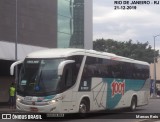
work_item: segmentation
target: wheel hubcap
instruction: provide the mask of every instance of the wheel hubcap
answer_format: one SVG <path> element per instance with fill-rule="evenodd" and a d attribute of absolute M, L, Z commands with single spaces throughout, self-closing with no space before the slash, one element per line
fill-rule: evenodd
<path fill-rule="evenodd" d="M 86 113 L 86 109 L 87 111 L 86 106 L 85 104 L 81 104 L 80 107 L 80 113 Z"/>
<path fill-rule="evenodd" d="M 135 103 L 133 103 L 132 108 L 133 111 L 136 107 Z"/>

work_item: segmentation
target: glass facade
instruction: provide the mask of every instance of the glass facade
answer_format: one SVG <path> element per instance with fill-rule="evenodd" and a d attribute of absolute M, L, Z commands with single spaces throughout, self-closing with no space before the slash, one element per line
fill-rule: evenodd
<path fill-rule="evenodd" d="M 57 47 L 60 48 L 76 47 L 77 48 L 84 48 L 84 0 L 58 0 L 58 13 L 57 17 L 58 21 L 57 40 Z"/>
<path fill-rule="evenodd" d="M 70 46 L 73 47 L 80 48 L 84 48 L 84 0 L 74 0 L 73 16 L 73 21 L 74 19 L 73 24 L 73 34 L 70 41 Z"/>

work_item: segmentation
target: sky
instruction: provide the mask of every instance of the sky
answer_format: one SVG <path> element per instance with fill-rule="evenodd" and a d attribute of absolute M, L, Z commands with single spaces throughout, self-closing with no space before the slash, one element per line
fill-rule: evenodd
<path fill-rule="evenodd" d="M 105 39 L 113 39 L 119 41 L 127 41 L 131 39 L 132 39 L 135 44 L 138 41 L 143 43 L 148 42 L 154 49 L 154 37 L 152 37 L 160 34 L 160 1 L 158 5 L 157 4 L 153 4 L 153 0 L 150 0 L 150 4 L 137 5 L 133 4 L 131 5 L 132 0 L 128 0 L 129 4 L 125 6 L 134 6 L 138 7 L 136 9 L 128 10 L 119 10 L 121 9 L 116 10 L 115 11 L 114 6 L 124 6 L 124 4 L 119 4 L 117 5 L 113 2 L 117 0 L 93 0 L 93 40 L 104 38 Z M 155 37 L 155 46 L 157 50 L 160 50 L 160 36 Z M 120 0 L 118 1 L 122 1 L 124 0 Z"/>

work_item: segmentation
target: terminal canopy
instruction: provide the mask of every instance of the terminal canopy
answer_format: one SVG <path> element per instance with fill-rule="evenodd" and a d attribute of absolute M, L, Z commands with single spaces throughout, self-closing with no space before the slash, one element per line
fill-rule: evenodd
<path fill-rule="evenodd" d="M 4 41 L 0 41 L 0 60 L 15 60 L 15 43 L 12 43 Z M 28 54 L 35 51 L 47 49 L 47 48 L 35 46 L 28 45 L 22 44 L 17 44 L 17 60 L 23 60 L 26 56 Z"/>

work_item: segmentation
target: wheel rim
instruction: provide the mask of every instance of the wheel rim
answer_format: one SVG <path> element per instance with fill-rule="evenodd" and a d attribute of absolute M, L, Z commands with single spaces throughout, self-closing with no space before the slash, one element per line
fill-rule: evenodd
<path fill-rule="evenodd" d="M 131 109 L 134 110 L 136 109 L 136 101 L 134 100 L 132 100 L 132 104 Z"/>
<path fill-rule="evenodd" d="M 135 110 L 136 106 L 135 101 L 132 106 L 132 110 Z"/>
<path fill-rule="evenodd" d="M 87 109 L 85 104 L 83 102 L 81 105 L 80 103 L 79 109 L 80 113 L 86 113 Z"/>

